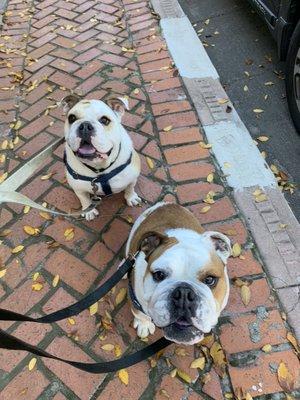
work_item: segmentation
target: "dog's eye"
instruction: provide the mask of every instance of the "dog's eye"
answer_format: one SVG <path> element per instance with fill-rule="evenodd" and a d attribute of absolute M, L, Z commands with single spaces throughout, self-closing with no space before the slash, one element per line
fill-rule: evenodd
<path fill-rule="evenodd" d="M 219 278 L 214 276 L 208 276 L 203 279 L 203 283 L 211 288 L 213 288 L 217 285 Z"/>
<path fill-rule="evenodd" d="M 100 118 L 99 122 L 104 125 L 106 126 L 109 125 L 109 124 L 111 121 L 108 117 L 104 116 Z"/>
<path fill-rule="evenodd" d="M 156 271 L 152 273 L 153 280 L 156 282 L 160 282 L 164 280 L 167 276 L 167 274 L 165 272 L 161 271 Z"/>
<path fill-rule="evenodd" d="M 73 114 L 71 114 L 68 116 L 68 120 L 69 124 L 70 124 L 74 123 L 77 119 L 77 117 Z"/>

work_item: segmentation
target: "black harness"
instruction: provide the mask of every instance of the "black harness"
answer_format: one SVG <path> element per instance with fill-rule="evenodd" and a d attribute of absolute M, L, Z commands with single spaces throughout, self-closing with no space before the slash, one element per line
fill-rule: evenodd
<path fill-rule="evenodd" d="M 11 335 L 0 329 L 0 348 L 11 350 L 24 350 L 36 355 L 61 361 L 81 370 L 91 373 L 103 373 L 114 372 L 127 367 L 131 366 L 152 356 L 166 347 L 173 342 L 163 337 L 150 345 L 132 354 L 126 355 L 119 359 L 107 362 L 95 363 L 85 363 L 68 360 L 55 356 L 35 346 L 29 344 Z M 4 309 L 0 309 L 0 321 L 26 321 L 38 323 L 49 323 L 56 322 L 61 320 L 78 314 L 105 296 L 122 278 L 126 273 L 130 273 L 135 263 L 135 257 L 128 256 L 124 261 L 116 272 L 101 286 L 76 303 L 70 306 L 39 318 L 34 318 L 10 311 Z"/>
<path fill-rule="evenodd" d="M 111 187 L 109 181 L 118 174 L 122 171 L 131 163 L 132 157 L 132 152 L 127 161 L 114 169 L 107 173 L 101 173 L 111 167 L 118 157 L 121 149 L 120 145 L 118 154 L 115 160 L 107 167 L 103 169 L 96 170 L 96 169 L 85 164 L 83 164 L 94 172 L 100 173 L 98 176 L 94 177 L 85 176 L 78 173 L 72 169 L 67 160 L 66 152 L 65 151 L 63 159 L 65 165 L 68 172 L 74 179 L 79 180 L 91 182 L 94 194 L 98 191 L 97 185 L 100 184 L 105 195 L 107 196 L 112 194 Z"/>

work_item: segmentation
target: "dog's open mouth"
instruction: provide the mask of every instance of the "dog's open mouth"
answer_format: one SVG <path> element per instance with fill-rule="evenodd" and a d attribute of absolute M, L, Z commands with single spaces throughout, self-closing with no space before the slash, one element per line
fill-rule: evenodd
<path fill-rule="evenodd" d="M 184 317 L 180 317 L 173 323 L 176 328 L 181 330 L 186 329 L 193 326 L 191 322 L 190 322 Z"/>
<path fill-rule="evenodd" d="M 98 157 L 99 157 L 105 160 L 106 159 L 108 158 L 111 153 L 112 149 L 111 149 L 107 152 L 106 153 L 97 151 L 95 147 L 90 143 L 83 141 L 82 141 L 76 153 L 79 157 L 88 159 L 92 159 Z"/>

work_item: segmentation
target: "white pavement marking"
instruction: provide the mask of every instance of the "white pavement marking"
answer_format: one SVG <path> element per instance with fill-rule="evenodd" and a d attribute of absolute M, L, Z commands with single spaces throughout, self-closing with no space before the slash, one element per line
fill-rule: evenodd
<path fill-rule="evenodd" d="M 182 18 L 161 19 L 161 25 L 165 38 L 167 39 L 168 47 L 179 72 L 182 77 L 193 78 L 213 77 L 214 79 L 218 79 L 218 74 L 211 62 L 203 46 L 199 46 L 199 40 L 187 17 L 180 17 Z"/>

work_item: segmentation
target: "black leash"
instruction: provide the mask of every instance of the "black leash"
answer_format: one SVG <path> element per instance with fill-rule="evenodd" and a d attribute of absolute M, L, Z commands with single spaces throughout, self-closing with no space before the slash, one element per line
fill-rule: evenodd
<path fill-rule="evenodd" d="M 68 364 L 78 369 L 91 373 L 103 373 L 114 372 L 138 363 L 152 356 L 172 343 L 163 337 L 150 345 L 134 353 L 113 361 L 97 363 L 83 363 L 64 359 L 53 355 L 37 347 L 27 343 L 11 335 L 0 329 L 0 348 L 11 350 L 23 350 L 39 356 L 54 359 Z M 38 318 L 34 318 L 10 311 L 4 309 L 0 309 L 0 321 L 26 321 L 40 323 L 47 323 L 56 322 L 61 320 L 78 314 L 106 295 L 122 278 L 126 273 L 131 271 L 135 263 L 135 257 L 129 255 L 114 274 L 101 286 L 76 303 L 70 306 L 57 311 L 45 316 Z"/>

